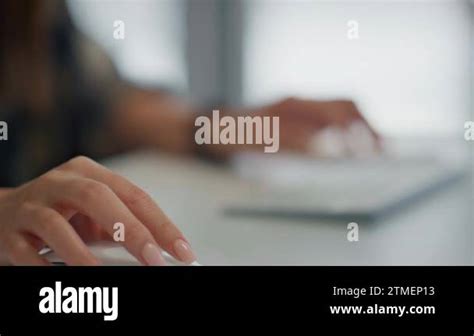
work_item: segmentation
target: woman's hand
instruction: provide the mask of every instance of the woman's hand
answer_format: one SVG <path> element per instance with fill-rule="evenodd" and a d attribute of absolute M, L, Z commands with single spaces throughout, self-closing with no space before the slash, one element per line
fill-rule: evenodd
<path fill-rule="evenodd" d="M 283 150 L 291 150 L 299 152 L 312 152 L 313 148 L 315 136 L 319 132 L 325 129 L 329 129 L 336 130 L 342 134 L 347 133 L 353 133 L 348 141 L 358 141 L 357 137 L 365 137 L 372 142 L 374 149 L 378 149 L 380 138 L 378 134 L 367 121 L 359 110 L 355 103 L 349 100 L 320 101 L 290 98 L 249 112 L 252 114 L 272 117 L 277 115 L 280 119 L 280 145 Z"/>
<path fill-rule="evenodd" d="M 355 154 L 359 151 L 363 151 L 375 153 L 381 150 L 380 137 L 367 121 L 354 103 L 348 100 L 319 101 L 288 98 L 276 103 L 257 108 L 242 110 L 224 110 L 225 115 L 237 117 L 246 116 L 279 117 L 279 148 L 283 151 L 289 151 L 322 156 L 341 156 Z M 242 145 L 210 145 L 206 147 L 210 155 L 219 158 L 225 158 L 237 152 L 251 150 L 261 151 L 263 145 L 246 144 Z M 326 147 L 337 147 L 335 151 Z"/>
<path fill-rule="evenodd" d="M 98 265 L 99 262 L 84 243 L 93 240 L 111 240 L 115 232 L 114 223 L 124 223 L 124 240 L 121 244 L 144 265 L 165 265 L 161 252 L 162 248 L 179 260 L 189 264 L 197 259 L 183 235 L 158 206 L 145 192 L 124 178 L 116 174 L 88 158 L 77 157 L 24 185 L 0 194 L 0 252 L 6 254 L 10 262 L 16 265 L 45 265 L 49 263 L 37 253 L 43 247 L 48 246 L 69 265 Z"/>

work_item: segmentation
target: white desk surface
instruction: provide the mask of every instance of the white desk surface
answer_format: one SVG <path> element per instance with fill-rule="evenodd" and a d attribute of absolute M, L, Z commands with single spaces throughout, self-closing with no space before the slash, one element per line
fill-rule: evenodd
<path fill-rule="evenodd" d="M 239 180 L 231 171 L 189 158 L 178 158 L 154 152 L 135 152 L 110 159 L 102 163 L 115 171 L 122 174 L 149 192 L 166 212 L 182 230 L 190 241 L 199 258 L 200 263 L 206 265 L 462 265 L 473 264 L 474 256 L 473 240 L 472 187 L 470 180 L 452 186 L 381 222 L 369 223 L 359 223 L 359 242 L 347 241 L 347 222 L 270 219 L 243 217 L 229 217 L 223 214 L 221 204 L 236 197 L 248 186 L 247 182 Z"/>

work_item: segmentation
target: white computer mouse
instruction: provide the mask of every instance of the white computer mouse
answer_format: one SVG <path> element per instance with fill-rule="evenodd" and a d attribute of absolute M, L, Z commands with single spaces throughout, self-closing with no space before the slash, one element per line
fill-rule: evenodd
<path fill-rule="evenodd" d="M 141 264 L 120 244 L 113 242 L 107 242 L 100 242 L 89 244 L 88 245 L 92 253 L 106 266 L 140 266 Z M 42 255 L 50 262 L 54 265 L 64 265 L 64 262 L 52 250 L 45 248 L 39 253 Z M 163 255 L 166 261 L 169 266 L 201 266 L 199 263 L 195 262 L 189 265 L 183 263 L 177 260 L 167 253 L 163 251 Z"/>

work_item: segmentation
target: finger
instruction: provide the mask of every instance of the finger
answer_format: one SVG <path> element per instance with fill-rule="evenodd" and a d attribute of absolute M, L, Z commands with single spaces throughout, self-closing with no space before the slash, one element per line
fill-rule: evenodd
<path fill-rule="evenodd" d="M 30 224 L 27 226 L 33 234 L 40 238 L 68 265 L 98 265 L 99 261 L 91 252 L 72 227 L 61 215 L 54 210 L 37 206 L 29 212 L 29 218 Z"/>
<path fill-rule="evenodd" d="M 336 127 L 346 130 L 350 129 L 354 123 L 362 122 L 368 130 L 373 141 L 376 151 L 381 151 L 381 137 L 364 117 L 355 103 L 349 100 L 318 101 L 306 100 L 291 100 L 285 105 L 288 109 L 292 105 L 294 111 L 297 107 L 298 116 L 302 115 L 303 120 L 317 129 L 337 126 Z"/>
<path fill-rule="evenodd" d="M 82 214 L 78 213 L 71 218 L 69 222 L 80 237 L 83 241 L 87 243 L 91 242 L 104 241 L 111 241 L 112 237 L 101 227 L 96 223 L 95 223 L 88 217 Z"/>
<path fill-rule="evenodd" d="M 23 235 L 27 241 L 36 251 L 40 251 L 46 247 L 46 245 L 44 241 L 38 237 L 30 233 L 25 232 Z"/>
<path fill-rule="evenodd" d="M 350 153 L 348 144 L 346 140 L 346 136 L 344 130 L 338 127 L 331 126 L 324 129 L 313 135 L 311 141 L 312 153 L 319 157 L 329 158 L 334 159 L 338 159 L 344 157 Z"/>
<path fill-rule="evenodd" d="M 312 140 L 315 134 L 315 130 L 313 128 L 297 123 L 290 123 L 280 130 L 280 145 L 283 150 L 287 150 L 307 154 L 312 152 Z"/>
<path fill-rule="evenodd" d="M 365 157 L 373 155 L 379 152 L 377 144 L 377 141 L 370 132 L 369 128 L 362 121 L 357 121 L 352 123 L 348 130 L 346 130 L 343 134 L 344 141 L 350 154 L 359 157 Z"/>
<path fill-rule="evenodd" d="M 269 117 L 278 116 L 280 119 L 280 124 L 285 126 L 294 123 L 311 127 L 315 130 L 326 127 L 328 122 L 327 116 L 323 116 L 324 109 L 320 108 L 321 102 L 309 101 L 291 98 L 270 106 L 264 108 L 257 114 L 264 116 L 271 116 Z"/>
<path fill-rule="evenodd" d="M 376 154 L 380 151 L 380 139 L 378 135 L 362 115 L 353 102 L 346 101 L 330 103 L 333 106 L 327 110 L 330 111 L 333 107 L 332 114 L 335 119 L 331 120 L 332 126 L 328 126 L 327 129 L 334 129 L 335 124 L 339 129 L 340 138 L 344 144 L 345 149 L 341 153 L 345 153 L 348 155 L 354 155 L 360 157 L 364 157 Z"/>
<path fill-rule="evenodd" d="M 320 101 L 296 99 L 289 99 L 277 105 L 277 110 L 281 111 L 284 117 L 289 120 L 293 120 L 297 119 L 310 125 L 316 128 L 324 128 L 330 126 L 338 126 L 342 128 L 348 128 L 355 120 L 362 120 L 367 124 L 368 124 L 354 103 L 349 100 L 342 100 Z"/>
<path fill-rule="evenodd" d="M 56 177 L 55 184 L 51 184 L 53 190 L 53 194 L 48 201 L 54 204 L 61 202 L 66 203 L 67 207 L 71 207 L 90 218 L 94 222 L 101 226 L 110 236 L 114 236 L 114 224 L 119 222 L 124 224 L 125 235 L 125 239 L 122 243 L 129 252 L 144 264 L 151 265 L 165 265 L 166 263 L 157 244 L 149 230 L 136 218 L 118 197 L 107 185 L 89 178 L 77 177 L 63 175 L 59 177 Z"/>
<path fill-rule="evenodd" d="M 48 261 L 39 255 L 37 250 L 28 242 L 26 238 L 19 234 L 17 234 L 9 238 L 6 246 L 6 250 L 10 261 L 13 265 L 28 266 L 46 266 L 51 264 Z"/>
<path fill-rule="evenodd" d="M 108 171 L 103 166 L 101 171 L 97 171 L 97 179 L 101 180 L 112 188 L 134 214 L 150 231 L 155 239 L 161 247 L 176 258 L 186 263 L 191 263 L 197 259 L 188 242 L 182 233 L 147 193 L 121 176 Z"/>
<path fill-rule="evenodd" d="M 186 263 L 191 263 L 197 259 L 188 242 L 182 233 L 171 221 L 162 210 L 146 192 L 123 177 L 96 163 L 91 161 L 90 165 L 82 171 L 85 176 L 98 181 L 110 187 L 112 190 L 136 217 L 140 221 L 146 226 L 160 246 L 174 257 Z"/>
<path fill-rule="evenodd" d="M 353 121 L 357 120 L 361 116 L 354 104 L 349 101 L 321 101 L 317 102 L 306 100 L 301 102 L 301 111 L 311 118 L 318 127 L 337 126 L 343 128 L 349 127 Z"/>
<path fill-rule="evenodd" d="M 381 140 L 381 136 L 380 135 L 365 118 L 358 108 L 357 105 L 352 102 L 346 102 L 347 106 L 346 108 L 349 110 L 352 118 L 352 123 L 359 121 L 363 123 L 368 129 L 376 142 L 377 145 L 380 145 Z"/>

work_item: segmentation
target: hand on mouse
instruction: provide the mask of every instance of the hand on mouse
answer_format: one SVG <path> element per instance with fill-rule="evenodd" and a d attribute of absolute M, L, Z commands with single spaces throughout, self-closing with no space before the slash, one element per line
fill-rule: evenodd
<path fill-rule="evenodd" d="M 0 194 L 0 252 L 6 255 L 11 263 L 17 265 L 46 265 L 50 264 L 37 252 L 47 245 L 69 265 L 96 265 L 101 264 L 84 243 L 91 240 L 112 239 L 115 223 L 123 223 L 125 231 L 124 247 L 144 265 L 164 265 L 165 261 L 161 255 L 162 248 L 177 259 L 188 264 L 194 262 L 196 258 L 184 236 L 151 198 L 148 194 L 121 176 L 85 157 L 78 157 L 17 188 L 11 189 Z"/>

